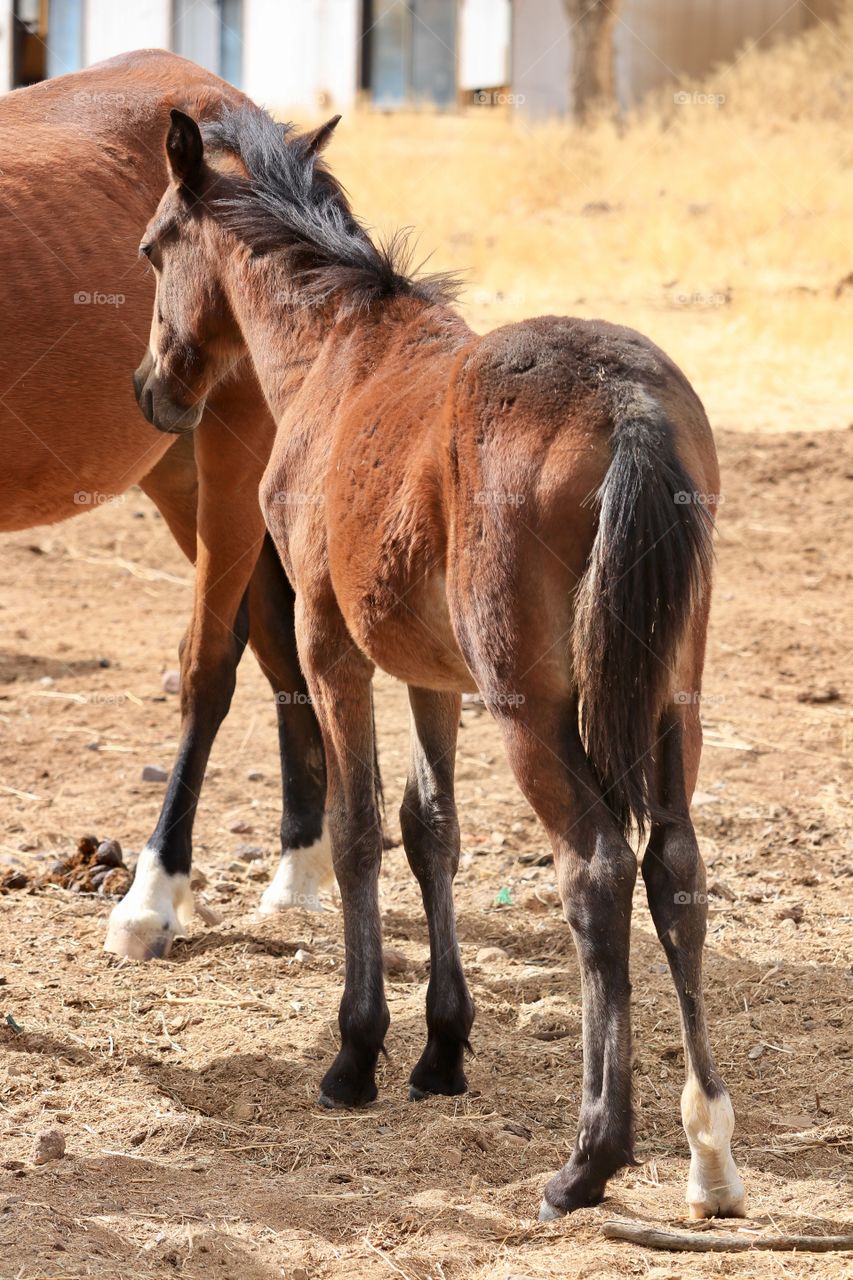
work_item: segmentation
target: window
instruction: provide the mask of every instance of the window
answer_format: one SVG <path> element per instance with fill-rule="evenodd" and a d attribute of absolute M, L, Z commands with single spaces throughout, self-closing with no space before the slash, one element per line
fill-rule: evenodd
<path fill-rule="evenodd" d="M 83 64 L 83 0 L 15 0 L 13 11 L 14 44 L 13 49 L 13 85 L 19 87 L 33 84 L 48 77 L 78 70 Z"/>
<path fill-rule="evenodd" d="M 175 52 L 196 62 L 236 85 L 240 83 L 242 71 L 243 0 L 175 0 L 174 9 L 173 48 Z"/>
<path fill-rule="evenodd" d="M 456 63 L 457 0 L 400 0 L 392 5 L 386 0 L 374 0 L 365 7 L 363 66 L 364 72 L 363 85 L 377 106 L 390 108 L 415 103 L 431 103 L 442 107 L 455 106 L 457 85 Z"/>

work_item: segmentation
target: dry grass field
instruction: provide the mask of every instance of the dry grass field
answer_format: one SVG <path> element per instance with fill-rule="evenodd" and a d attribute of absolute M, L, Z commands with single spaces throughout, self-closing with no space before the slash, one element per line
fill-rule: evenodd
<path fill-rule="evenodd" d="M 488 716 L 464 712 L 457 777 L 464 846 L 457 894 L 462 950 L 477 1009 L 467 1097 L 407 1104 L 405 1080 L 422 1044 L 428 945 L 418 895 L 399 846 L 387 854 L 382 881 L 392 1021 L 377 1103 L 360 1113 L 326 1113 L 316 1106 L 317 1083 L 335 1043 L 342 956 L 339 910 L 261 919 L 254 909 L 274 866 L 279 805 L 273 700 L 250 657 L 213 755 L 196 826 L 196 859 L 221 925 L 197 928 L 167 961 L 147 966 L 108 959 L 100 949 L 110 902 L 56 888 L 0 894 L 0 1279 L 192 1280 L 496 1280 L 718 1277 L 834 1278 L 853 1274 L 852 1255 L 669 1255 L 603 1239 L 602 1222 L 622 1215 L 664 1225 L 681 1219 L 688 1158 L 677 1112 L 683 1065 L 673 991 L 641 892 L 636 896 L 633 954 L 638 1166 L 613 1179 L 605 1204 L 549 1226 L 534 1220 L 543 1182 L 567 1157 L 577 1112 L 581 1072 L 579 976 L 541 832 L 514 786 Z M 718 436 L 725 488 L 706 686 L 706 748 L 694 812 L 712 889 L 706 979 L 714 1039 L 738 1117 L 734 1151 L 747 1187 L 750 1231 L 853 1231 L 853 816 L 851 812 L 851 337 L 853 333 L 853 16 L 838 29 L 818 28 L 799 43 L 743 59 L 623 125 L 528 127 L 515 116 L 351 116 L 329 155 L 363 216 L 380 230 L 413 223 L 435 266 L 469 269 L 464 309 L 477 329 L 543 311 L 603 316 L 641 328 L 677 358 L 703 397 Z M 190 609 L 192 577 L 150 502 L 133 492 L 89 517 L 0 539 L 0 869 L 42 870 L 89 832 L 119 838 L 130 857 L 151 831 L 163 788 L 140 780 L 144 763 L 171 764 L 178 732 L 177 700 L 160 689 Z M 408 759 L 405 691 L 384 678 L 378 682 L 379 746 L 393 834 Z M 37 1167 L 30 1161 L 35 1136 L 49 1127 L 64 1132 L 65 1158 Z M 260 861 L 241 863 L 240 844 L 260 846 Z"/>
<path fill-rule="evenodd" d="M 407 224 L 417 229 L 421 256 L 432 254 L 430 266 L 467 270 L 463 305 L 475 328 L 486 329 L 526 315 L 557 313 L 616 318 L 647 333 L 669 351 L 699 387 L 712 421 L 775 430 L 837 428 L 850 397 L 851 215 L 853 190 L 853 9 L 838 29 L 819 27 L 802 40 L 766 53 L 748 53 L 698 86 L 686 85 L 677 103 L 671 91 L 639 117 L 618 128 L 608 121 L 582 132 L 560 123 L 530 127 L 517 111 L 502 114 L 476 107 L 458 117 L 375 115 L 344 118 L 329 155 L 364 218 L 381 232 Z"/>

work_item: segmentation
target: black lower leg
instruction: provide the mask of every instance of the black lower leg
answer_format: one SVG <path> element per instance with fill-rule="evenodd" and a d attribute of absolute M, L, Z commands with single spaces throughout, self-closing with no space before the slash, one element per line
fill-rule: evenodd
<path fill-rule="evenodd" d="M 707 1031 L 703 991 L 702 961 L 707 922 L 706 874 L 687 803 L 683 763 L 685 727 L 676 720 L 666 724 L 658 772 L 658 785 L 663 806 L 673 815 L 669 822 L 654 823 L 642 864 L 642 871 L 649 906 L 658 937 L 668 960 L 680 1006 L 687 1059 L 701 1086 L 712 1097 L 722 1092 L 723 1087 L 715 1067 Z"/>
<path fill-rule="evenodd" d="M 248 612 L 245 598 L 239 609 L 228 643 L 215 658 L 205 652 L 195 670 L 187 672 L 182 661 L 182 738 L 157 824 L 147 846 L 158 854 L 164 870 L 170 874 L 190 874 L 192 857 L 192 831 L 198 802 L 211 749 L 217 732 L 229 708 L 236 681 L 236 669 L 246 645 L 248 634 Z"/>
<path fill-rule="evenodd" d="M 354 652 L 342 621 L 325 615 L 322 624 L 313 619 L 304 627 L 315 647 L 302 654 L 323 732 L 329 780 L 327 807 L 333 863 L 342 901 L 345 948 L 345 987 L 339 1013 L 341 1049 L 321 1083 L 321 1101 L 327 1105 L 359 1106 L 376 1098 L 375 1070 L 390 1020 L 384 993 L 383 959 L 378 884 L 382 853 L 382 832 L 376 796 L 371 698 L 372 666 Z M 326 640 L 337 621 L 333 646 Z"/>
<path fill-rule="evenodd" d="M 643 860 L 642 870 L 649 906 L 658 936 L 667 958 L 679 1001 L 687 1056 L 703 1089 L 712 1097 L 724 1090 L 715 1066 L 707 1031 L 703 990 L 702 961 L 707 915 L 705 871 L 691 823 L 654 825 Z"/>
<path fill-rule="evenodd" d="M 295 635 L 295 594 L 285 574 L 271 538 L 267 534 L 251 581 L 249 595 L 250 621 L 250 643 L 275 695 L 283 795 L 283 813 L 281 825 L 281 853 L 308 847 L 320 840 L 323 827 L 326 790 L 325 760 L 320 729 L 297 654 Z"/>
<path fill-rule="evenodd" d="M 632 1129 L 629 928 L 632 890 L 636 874 L 636 862 L 628 846 L 600 838 L 591 860 L 578 864 L 566 877 L 572 881 L 564 896 L 567 918 L 572 928 L 581 969 L 583 1008 L 583 1088 L 575 1146 L 568 1164 L 545 1186 L 545 1201 L 560 1212 L 598 1203 L 604 1194 L 607 1181 L 622 1166 L 633 1163 Z"/>
<path fill-rule="evenodd" d="M 430 973 L 426 1001 L 427 1044 L 410 1077 L 410 1098 L 415 1101 L 429 1094 L 455 1095 L 467 1092 L 467 1083 L 463 1063 L 465 1049 L 470 1049 L 469 1038 L 474 1018 L 474 1007 L 465 982 L 456 935 L 455 916 L 452 898 L 452 872 L 447 868 L 436 869 L 433 879 L 421 880 L 422 895 L 429 925 L 430 947 Z M 411 865 L 415 865 L 405 831 L 417 819 L 410 816 L 403 827 L 406 849 Z"/>
<path fill-rule="evenodd" d="M 384 993 L 381 926 L 378 905 L 378 880 L 381 858 L 381 828 L 373 803 L 359 814 L 330 811 L 330 829 L 335 867 L 342 898 L 346 955 L 345 970 L 345 988 L 339 1012 L 341 1047 L 320 1085 L 320 1101 L 327 1106 L 361 1106 L 376 1098 L 375 1071 L 379 1055 L 383 1050 L 390 1017 Z"/>
<path fill-rule="evenodd" d="M 430 975 L 426 1000 L 427 1044 L 410 1077 L 410 1098 L 417 1099 L 429 1094 L 456 1095 L 468 1089 L 462 1063 L 474 1017 L 474 1008 L 465 982 L 457 939 L 452 885 L 459 863 L 460 837 L 453 788 L 454 759 L 460 704 L 458 696 L 411 688 L 412 732 L 410 773 L 399 818 L 407 858 L 421 888 L 430 935 Z"/>
<path fill-rule="evenodd" d="M 541 1215 L 545 1219 L 600 1201 L 610 1175 L 632 1160 L 632 1129 L 630 995 L 629 956 L 632 896 L 637 872 L 636 857 L 617 828 L 590 771 L 577 726 L 577 710 L 572 702 L 556 708 L 552 702 L 530 696 L 515 711 L 502 710 L 500 720 L 510 759 L 519 784 L 548 832 L 553 847 L 562 904 L 573 934 L 581 970 L 583 1013 L 583 1089 L 575 1147 L 567 1165 L 547 1184 Z"/>

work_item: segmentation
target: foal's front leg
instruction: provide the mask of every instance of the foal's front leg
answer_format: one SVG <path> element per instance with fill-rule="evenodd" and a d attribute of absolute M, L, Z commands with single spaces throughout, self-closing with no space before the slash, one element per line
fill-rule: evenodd
<path fill-rule="evenodd" d="M 375 760 L 371 693 L 372 665 L 354 647 L 342 619 L 332 604 L 321 616 L 299 608 L 298 631 L 299 652 L 324 739 L 328 777 L 327 812 L 333 863 L 342 899 L 345 947 L 345 989 L 339 1012 L 341 1049 L 320 1084 L 320 1102 L 327 1106 L 359 1106 L 376 1099 L 375 1070 L 389 1024 L 389 1014 L 384 994 L 382 938 L 378 898 L 378 881 L 382 851 L 382 831 Z"/>

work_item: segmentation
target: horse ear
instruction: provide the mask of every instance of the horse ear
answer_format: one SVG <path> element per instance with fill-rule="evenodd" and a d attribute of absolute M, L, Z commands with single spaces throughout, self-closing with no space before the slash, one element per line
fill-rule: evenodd
<path fill-rule="evenodd" d="M 193 118 L 174 108 L 171 113 L 171 122 L 166 141 L 166 153 L 168 165 L 173 178 L 181 185 L 192 191 L 196 189 L 203 165 L 203 142 L 198 125 Z"/>
<path fill-rule="evenodd" d="M 305 135 L 306 151 L 307 156 L 314 156 L 323 151 L 329 142 L 335 129 L 342 117 L 339 113 L 313 131 Z"/>

